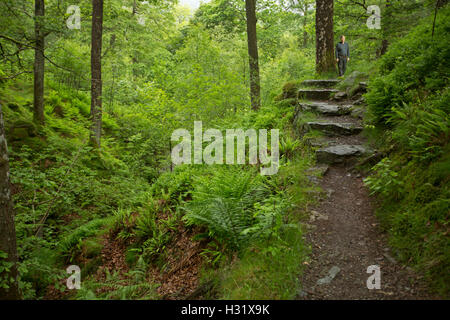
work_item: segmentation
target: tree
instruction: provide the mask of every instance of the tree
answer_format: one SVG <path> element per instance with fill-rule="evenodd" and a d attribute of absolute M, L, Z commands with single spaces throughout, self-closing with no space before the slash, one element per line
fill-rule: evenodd
<path fill-rule="evenodd" d="M 16 238 L 14 218 L 14 210 L 12 201 L 9 174 L 9 162 L 2 110 L 0 105 L 0 266 L 4 267 L 5 263 L 9 266 L 7 271 L 0 272 L 0 278 L 1 282 L 8 281 L 8 288 L 4 288 L 0 285 L 0 300 L 11 300 L 20 299 L 21 295 L 18 286 L 18 279 L 17 262 L 18 260 L 16 244 Z M 6 254 L 6 257 L 1 255 Z"/>
<path fill-rule="evenodd" d="M 256 14 L 256 0 L 246 0 L 247 39 L 248 41 L 249 66 L 250 74 L 250 87 L 251 105 L 253 110 L 259 110 L 261 102 L 260 93 L 260 85 L 259 64 L 258 53 L 257 40 L 256 25 L 257 21 Z"/>
<path fill-rule="evenodd" d="M 333 0 L 316 0 L 316 72 L 319 74 L 336 70 L 335 69 L 334 44 L 333 19 Z"/>
<path fill-rule="evenodd" d="M 308 43 L 308 35 L 307 26 L 308 24 L 310 7 L 314 0 L 289 0 L 288 10 L 289 9 L 294 9 L 301 14 L 302 17 L 301 22 L 302 20 L 303 38 L 303 47 L 306 48 Z"/>
<path fill-rule="evenodd" d="M 380 57 L 381 56 L 384 55 L 387 51 L 389 45 L 389 41 L 387 39 L 386 30 L 387 29 L 383 27 L 382 32 L 383 38 L 381 44 L 381 46 L 378 52 Z M 386 0 L 386 5 L 385 3 L 386 11 L 386 13 L 389 9 L 390 5 L 390 0 Z"/>
<path fill-rule="evenodd" d="M 220 25 L 228 33 L 237 33 L 244 32 L 245 28 L 244 19 L 245 21 L 243 1 L 237 0 L 214 0 L 206 3 L 202 3 L 194 15 L 192 22 L 195 24 L 199 22 L 203 24 L 208 29 L 213 29 Z"/>
<path fill-rule="evenodd" d="M 43 124 L 45 119 L 44 118 L 44 74 L 45 60 L 44 56 L 45 44 L 45 37 L 43 28 L 44 24 L 45 6 L 44 0 L 35 0 L 35 45 L 34 78 L 34 120 L 38 123 Z"/>
<path fill-rule="evenodd" d="M 102 78 L 101 61 L 102 45 L 103 23 L 103 0 L 92 0 L 93 9 L 92 12 L 92 26 L 91 49 L 91 116 L 92 120 L 91 133 L 91 141 L 95 146 L 100 147 L 101 139 L 102 117 Z"/>

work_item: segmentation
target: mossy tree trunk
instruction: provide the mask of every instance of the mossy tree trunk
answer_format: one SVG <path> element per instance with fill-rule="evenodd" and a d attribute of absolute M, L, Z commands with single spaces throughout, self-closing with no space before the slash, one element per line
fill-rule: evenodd
<path fill-rule="evenodd" d="M 40 124 L 44 124 L 44 74 L 45 60 L 44 56 L 45 44 L 45 37 L 43 28 L 45 11 L 45 5 L 44 0 L 35 0 L 35 46 L 34 75 L 34 121 Z"/>
<path fill-rule="evenodd" d="M 333 20 L 333 0 L 316 0 L 316 72 L 319 74 L 335 71 L 334 43 Z"/>
<path fill-rule="evenodd" d="M 14 300 L 21 299 L 21 296 L 18 285 L 18 275 L 17 266 L 18 258 L 17 253 L 13 203 L 12 201 L 11 194 L 9 166 L 9 162 L 2 110 L 0 104 L 0 254 L 7 254 L 6 258 L 0 256 L 0 264 L 2 267 L 6 263 L 11 265 L 8 270 L 0 273 L 0 279 L 3 283 L 6 279 L 9 288 L 2 288 L 0 285 L 0 300 Z"/>
<path fill-rule="evenodd" d="M 248 49 L 249 57 L 250 83 L 251 106 L 253 110 L 259 110 L 261 102 L 260 93 L 260 84 L 259 63 L 257 41 L 256 22 L 257 24 L 256 11 L 256 0 L 246 0 L 246 10 Z"/>
<path fill-rule="evenodd" d="M 102 115 L 102 76 L 101 61 L 102 45 L 103 23 L 103 0 L 92 0 L 93 9 L 92 16 L 91 63 L 91 117 L 92 121 L 91 130 L 91 143 L 97 147 L 100 147 L 101 143 Z"/>

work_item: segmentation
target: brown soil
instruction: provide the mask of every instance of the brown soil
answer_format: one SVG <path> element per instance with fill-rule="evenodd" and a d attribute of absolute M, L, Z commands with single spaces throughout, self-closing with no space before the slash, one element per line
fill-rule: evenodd
<path fill-rule="evenodd" d="M 421 278 L 410 269 L 396 262 L 387 245 L 386 235 L 380 231 L 378 223 L 374 214 L 373 205 L 361 178 L 342 167 L 331 167 L 319 185 L 330 195 L 313 210 L 319 214 L 308 222 L 312 230 L 306 236 L 308 242 L 312 248 L 311 260 L 302 277 L 303 290 L 302 299 L 430 299 L 434 298 L 428 291 Z M 367 267 L 372 265 L 379 265 L 381 272 L 381 289 L 368 289 L 366 283 L 368 278 Z M 335 278 L 328 284 L 316 285 L 317 280 L 326 276 L 333 265 L 341 269 Z"/>
<path fill-rule="evenodd" d="M 152 268 L 150 272 L 153 281 L 160 284 L 157 290 L 162 299 L 172 300 L 177 299 L 181 299 L 193 293 L 199 284 L 199 274 L 203 260 L 200 254 L 201 250 L 205 247 L 203 242 L 196 242 L 191 239 L 197 232 L 193 230 L 187 230 L 184 226 L 180 226 L 176 233 L 176 238 L 167 249 L 167 255 L 166 264 L 168 267 L 163 271 L 156 267 Z"/>

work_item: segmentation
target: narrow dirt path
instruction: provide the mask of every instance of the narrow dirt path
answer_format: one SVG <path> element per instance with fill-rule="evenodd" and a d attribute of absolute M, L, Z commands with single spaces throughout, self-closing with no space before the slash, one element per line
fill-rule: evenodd
<path fill-rule="evenodd" d="M 320 150 L 327 155 L 318 159 L 326 171 L 319 184 L 327 196 L 314 208 L 310 212 L 310 220 L 306 223 L 309 230 L 305 238 L 312 249 L 311 260 L 300 278 L 303 288 L 297 299 L 311 300 L 320 299 L 429 299 L 438 298 L 429 293 L 422 279 L 411 269 L 403 266 L 394 259 L 387 244 L 386 234 L 381 232 L 374 212 L 374 200 L 369 197 L 368 191 L 363 183 L 363 177 L 358 173 L 352 172 L 348 169 L 358 155 L 331 151 L 326 147 L 348 145 L 362 147 L 365 142 L 363 136 L 358 133 L 353 134 L 327 131 L 327 137 L 319 139 L 319 144 L 324 144 Z M 360 126 L 362 121 L 337 114 L 333 117 L 320 115 L 320 111 L 317 122 L 338 123 L 347 123 Z M 380 289 L 367 289 L 367 280 L 374 273 L 367 273 L 367 268 L 373 265 L 378 266 L 381 272 Z M 328 102 L 333 107 L 336 103 Z"/>

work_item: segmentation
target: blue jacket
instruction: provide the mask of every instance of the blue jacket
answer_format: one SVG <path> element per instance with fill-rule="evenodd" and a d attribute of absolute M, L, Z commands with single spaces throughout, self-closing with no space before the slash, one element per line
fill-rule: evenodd
<path fill-rule="evenodd" d="M 345 56 L 349 57 L 349 46 L 347 42 L 344 43 L 340 42 L 338 43 L 337 43 L 335 52 L 336 58 L 339 58 L 339 56 Z"/>

